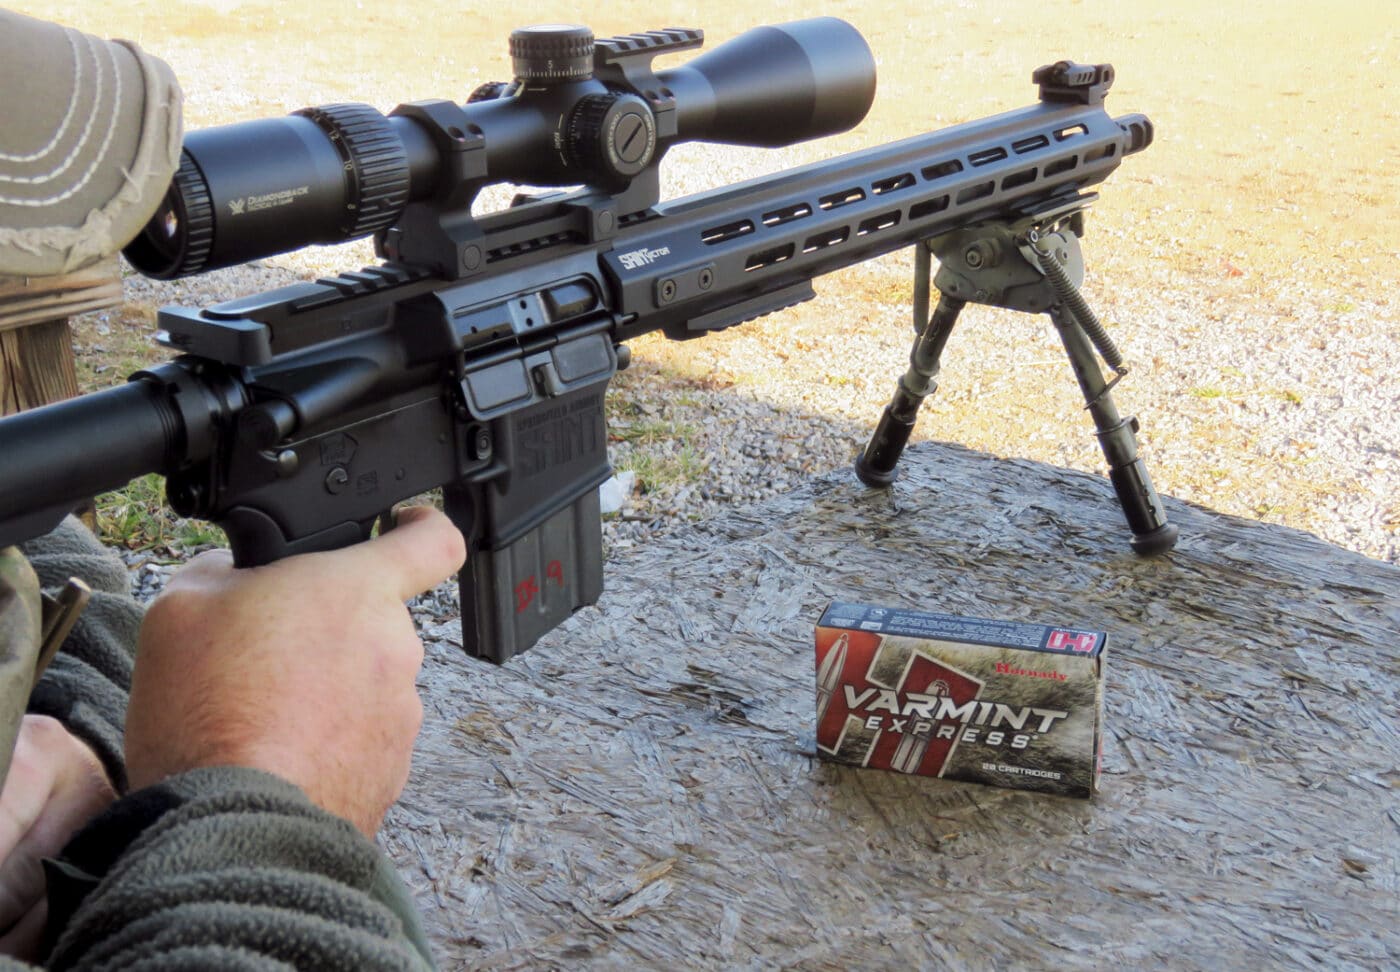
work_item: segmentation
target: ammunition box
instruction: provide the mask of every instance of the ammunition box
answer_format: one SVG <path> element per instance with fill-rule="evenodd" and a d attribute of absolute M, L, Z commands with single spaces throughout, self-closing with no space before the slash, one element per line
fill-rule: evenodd
<path fill-rule="evenodd" d="M 816 710 L 818 754 L 825 759 L 864 767 L 1078 797 L 1091 797 L 1098 785 L 1102 731 L 1102 690 L 1107 634 L 1065 627 L 954 616 L 834 601 L 823 614 L 816 629 Z"/>

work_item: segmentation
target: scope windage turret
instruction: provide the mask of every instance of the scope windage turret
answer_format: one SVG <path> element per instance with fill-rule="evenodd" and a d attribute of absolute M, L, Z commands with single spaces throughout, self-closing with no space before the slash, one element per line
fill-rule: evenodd
<path fill-rule="evenodd" d="M 181 165 L 158 212 L 123 253 L 140 272 L 158 278 L 180 277 L 293 250 L 312 243 L 334 244 L 387 230 L 413 201 L 442 200 L 444 208 L 468 205 L 482 185 L 503 182 L 619 191 L 640 173 L 654 166 L 670 146 L 692 140 L 772 148 L 844 131 L 861 122 L 873 101 L 876 68 L 870 49 L 855 27 L 832 17 L 753 29 L 678 68 L 651 73 L 652 57 L 701 45 L 701 31 L 671 29 L 594 41 L 586 28 L 556 25 L 518 30 L 510 37 L 515 81 L 479 87 L 466 105 L 426 102 L 398 106 L 388 117 L 368 105 L 343 104 L 304 109 L 284 118 L 258 120 L 191 132 L 185 138 Z M 461 167 L 444 159 L 465 144 L 482 154 L 465 186 L 444 186 Z"/>

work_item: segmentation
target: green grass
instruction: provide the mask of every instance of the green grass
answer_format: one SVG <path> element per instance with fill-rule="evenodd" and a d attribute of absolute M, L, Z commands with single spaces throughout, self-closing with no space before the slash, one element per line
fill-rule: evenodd
<path fill-rule="evenodd" d="M 651 493 L 681 488 L 701 480 L 708 471 L 708 463 L 700 451 L 687 442 L 701 433 L 697 425 L 673 418 L 658 418 L 646 415 L 633 403 L 616 394 L 608 396 L 609 436 L 613 442 L 626 444 L 614 461 L 618 470 L 636 472 L 639 490 Z M 676 449 L 664 449 L 665 443 L 679 443 Z"/>
<path fill-rule="evenodd" d="M 124 489 L 100 495 L 96 500 L 98 533 L 108 541 L 135 550 L 147 551 L 158 556 L 187 556 L 200 550 L 227 545 L 223 530 L 204 521 L 184 519 L 173 513 L 164 502 L 164 478 L 153 474 L 133 481 Z"/>
<path fill-rule="evenodd" d="M 697 434 L 699 430 L 695 425 L 671 420 L 648 419 L 630 423 L 616 422 L 610 427 L 610 435 L 614 440 L 642 446 L 649 446 L 664 441 L 682 439 Z"/>
<path fill-rule="evenodd" d="M 95 498 L 98 533 L 109 542 L 164 557 L 182 556 L 200 549 L 224 545 L 224 535 L 218 528 L 201 521 L 186 520 L 176 516 L 164 503 L 164 479 L 155 474 L 131 482 L 126 488 L 101 495 Z M 155 307 L 148 304 L 130 301 L 113 313 L 84 315 L 73 319 L 74 360 L 80 390 L 85 393 L 112 387 L 125 381 L 130 374 L 169 358 L 171 353 L 155 343 Z"/>
<path fill-rule="evenodd" d="M 699 451 L 688 445 L 683 445 L 676 453 L 668 455 L 660 455 L 649 452 L 639 452 L 618 459 L 618 469 L 636 472 L 639 488 L 645 492 L 655 492 L 679 488 L 702 481 L 708 470 L 708 462 Z"/>

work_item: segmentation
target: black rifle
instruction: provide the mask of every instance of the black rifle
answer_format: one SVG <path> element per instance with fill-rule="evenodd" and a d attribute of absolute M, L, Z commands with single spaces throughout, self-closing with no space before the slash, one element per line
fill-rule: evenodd
<path fill-rule="evenodd" d="M 624 341 L 654 331 L 685 340 L 813 298 L 813 277 L 912 244 L 918 249 L 912 364 L 856 469 L 867 484 L 888 484 L 957 313 L 967 300 L 1050 314 L 1062 335 L 1095 421 L 1138 550 L 1166 550 L 1176 539 L 1135 448 L 1135 421 L 1117 416 L 1091 344 L 1121 373 L 1121 359 L 1076 290 L 1085 193 L 1152 140 L 1145 116 L 1109 117 L 1102 104 L 1113 70 L 1062 62 L 1037 70 L 1038 104 L 661 205 L 656 168 L 666 149 L 686 139 L 773 146 L 843 130 L 861 121 L 874 95 L 874 58 L 851 26 L 829 17 L 751 31 L 678 69 L 653 73 L 652 58 L 702 44 L 699 30 L 665 30 L 595 41 L 586 28 L 530 28 L 511 35 L 515 82 L 482 86 L 465 106 L 443 100 L 402 105 L 387 117 L 364 105 L 337 105 L 189 134 L 180 171 L 161 210 L 125 253 L 142 272 L 170 278 L 294 248 L 373 234 L 383 265 L 195 310 L 172 306 L 159 312 L 160 341 L 183 354 L 114 388 L 0 421 L 0 547 L 46 532 L 78 501 L 155 471 L 167 477 L 167 500 L 179 514 L 215 520 L 226 532 L 240 567 L 360 542 L 394 503 L 438 487 L 472 554 L 459 577 L 464 643 L 472 654 L 503 662 L 602 594 L 600 486 L 609 475 L 603 397 L 610 378 L 630 360 Z M 483 185 L 502 181 L 579 188 L 523 199 L 500 213 L 473 217 L 470 204 Z M 938 308 L 928 318 L 930 251 L 940 258 Z"/>

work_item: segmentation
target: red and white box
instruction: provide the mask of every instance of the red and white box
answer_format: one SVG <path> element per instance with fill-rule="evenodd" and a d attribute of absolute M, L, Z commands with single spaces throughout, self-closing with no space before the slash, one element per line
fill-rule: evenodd
<path fill-rule="evenodd" d="M 1098 787 L 1102 733 L 1102 692 L 1107 633 L 1065 627 L 945 615 L 833 601 L 816 627 L 816 705 L 818 754 L 825 759 L 857 766 L 1078 797 L 1091 797 Z"/>

